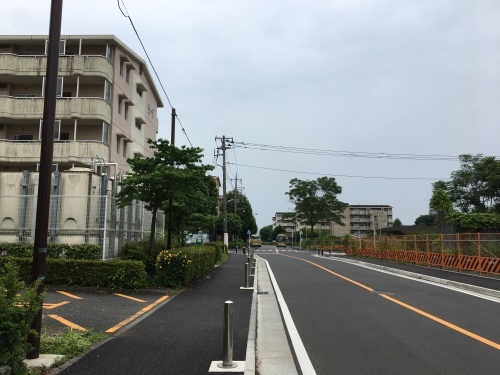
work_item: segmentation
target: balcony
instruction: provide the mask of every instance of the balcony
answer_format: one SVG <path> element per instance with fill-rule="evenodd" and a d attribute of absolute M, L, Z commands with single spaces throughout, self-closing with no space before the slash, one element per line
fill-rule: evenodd
<path fill-rule="evenodd" d="M 102 77 L 111 82 L 113 81 L 113 67 L 104 56 L 85 56 L 76 55 L 72 56 L 60 56 L 59 61 L 59 76 L 66 76 L 79 75 L 84 76 L 97 76 Z M 10 54 L 0 54 L 0 75 L 37 76 L 46 76 L 46 68 L 47 56 L 21 56 Z"/>
<path fill-rule="evenodd" d="M 95 141 L 58 141 L 54 143 L 53 163 L 76 162 L 87 162 L 98 155 L 107 159 L 109 154 L 108 147 L 101 142 Z M 40 162 L 41 142 L 37 141 L 20 141 L 0 140 L 0 163 L 35 163 Z"/>
<path fill-rule="evenodd" d="M 58 98 L 56 104 L 56 118 L 59 119 L 98 119 L 111 124 L 111 106 L 104 99 L 98 98 Z M 21 98 L 7 97 L 0 97 L 0 117 L 16 119 L 41 119 L 43 116 L 43 110 L 44 98 L 36 97 L 25 97 Z"/>

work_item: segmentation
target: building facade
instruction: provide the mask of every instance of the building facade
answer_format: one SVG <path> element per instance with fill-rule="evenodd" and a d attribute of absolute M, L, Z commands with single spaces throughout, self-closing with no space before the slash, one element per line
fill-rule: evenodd
<path fill-rule="evenodd" d="M 129 170 L 126 159 L 135 155 L 152 156 L 147 143 L 148 138 L 155 139 L 158 131 L 157 109 L 164 106 L 144 61 L 114 36 L 75 36 L 61 35 L 57 96 L 53 169 L 63 171 L 75 167 L 99 168 L 99 174 L 105 172 L 112 177 Z M 0 36 L 0 172 L 15 171 L 37 171 L 40 154 L 40 141 L 42 124 L 47 53 L 47 36 Z"/>
<path fill-rule="evenodd" d="M 164 106 L 144 61 L 114 36 L 63 36 L 59 46 L 59 61 L 54 140 L 53 169 L 48 241 L 55 243 L 92 243 L 101 246 L 103 259 L 114 258 L 124 241 L 143 239 L 149 236 L 151 213 L 146 210 L 143 203 L 136 201 L 130 206 L 118 209 L 116 205 L 116 195 L 119 190 L 119 183 L 130 169 L 126 160 L 135 156 L 153 156 L 146 140 L 155 139 L 158 129 L 157 109 Z M 47 36 L 0 36 L 0 241 L 13 242 L 33 242 L 38 188 L 38 164 L 40 159 L 45 80 L 47 57 Z M 160 236 L 163 232 L 163 215 L 158 214 L 156 231 Z"/>
<path fill-rule="evenodd" d="M 314 226 L 314 230 L 329 230 L 330 234 L 340 237 L 347 235 L 361 237 L 365 237 L 371 235 L 375 232 L 379 236 L 380 229 L 392 226 L 393 220 L 392 211 L 392 207 L 387 205 L 350 205 L 344 210 L 342 222 L 345 225 L 340 225 L 333 222 L 318 223 Z M 295 219 L 295 212 L 277 212 L 272 219 L 273 229 L 279 225 L 285 228 L 288 234 L 305 228 L 310 229 L 307 225 Z"/>

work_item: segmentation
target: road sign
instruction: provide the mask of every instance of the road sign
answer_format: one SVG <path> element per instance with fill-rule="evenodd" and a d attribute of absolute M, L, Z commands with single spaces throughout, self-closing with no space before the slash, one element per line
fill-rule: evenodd
<path fill-rule="evenodd" d="M 248 236 L 249 235 L 251 234 L 251 230 L 249 228 L 247 231 Z"/>

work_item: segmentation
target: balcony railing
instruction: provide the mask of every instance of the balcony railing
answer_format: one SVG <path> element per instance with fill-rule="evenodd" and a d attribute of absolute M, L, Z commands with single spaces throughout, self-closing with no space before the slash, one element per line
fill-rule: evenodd
<path fill-rule="evenodd" d="M 54 143 L 53 163 L 74 162 L 86 162 L 97 156 L 107 159 L 109 156 L 108 146 L 98 141 L 58 141 Z M 0 163 L 35 163 L 40 161 L 41 141 L 22 141 L 0 140 Z"/>
<path fill-rule="evenodd" d="M 97 119 L 111 123 L 111 105 L 101 98 L 58 98 L 56 102 L 56 118 L 61 119 L 68 119 L 72 118 L 85 119 Z M 4 117 L 16 119 L 41 119 L 43 116 L 43 108 L 44 98 L 27 96 L 19 97 L 14 97 L 4 96 L 0 98 L 0 117 Z"/>
<path fill-rule="evenodd" d="M 70 56 L 60 56 L 59 61 L 59 76 L 66 76 L 76 75 L 87 76 L 99 76 L 104 78 L 111 82 L 113 81 L 113 68 L 109 61 L 103 56 L 92 56 L 72 55 Z M 46 76 L 46 67 L 47 57 L 42 55 L 28 55 L 0 54 L 0 75 L 4 74 L 26 76 Z"/>

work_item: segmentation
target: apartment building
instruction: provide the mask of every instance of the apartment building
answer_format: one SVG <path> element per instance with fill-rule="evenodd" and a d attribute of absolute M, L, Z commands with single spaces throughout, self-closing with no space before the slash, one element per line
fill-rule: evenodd
<path fill-rule="evenodd" d="M 92 243 L 101 246 L 103 259 L 113 258 L 126 240 L 147 239 L 152 214 L 144 208 L 144 202 L 134 201 L 129 207 L 117 208 L 115 198 L 119 188 L 118 183 L 130 169 L 126 160 L 134 156 L 153 156 L 146 139 L 156 139 L 158 128 L 157 111 L 163 104 L 144 61 L 113 35 L 62 35 L 59 47 L 59 62 L 54 139 L 53 170 L 51 189 L 51 208 L 48 241 L 56 243 Z M 0 36 L 0 241 L 33 243 L 34 238 L 41 137 L 47 55 L 47 36 Z M 163 215 L 158 214 L 156 231 L 160 236 L 163 230 Z"/>
<path fill-rule="evenodd" d="M 382 228 L 392 226 L 393 221 L 392 212 L 392 207 L 388 205 L 350 205 L 343 211 L 344 220 L 343 218 L 344 227 L 338 224 L 332 223 L 332 228 L 331 233 L 336 236 L 343 236 L 348 234 L 359 237 L 365 237 L 371 235 L 375 232 L 378 234 Z"/>
<path fill-rule="evenodd" d="M 104 167 L 100 172 L 108 172 L 110 177 L 129 170 L 126 159 L 135 155 L 152 156 L 146 142 L 148 138 L 156 139 L 158 128 L 157 108 L 164 107 L 145 62 L 113 35 L 62 35 L 60 43 L 59 73 L 57 92 L 54 155 L 54 170 L 64 171 L 74 167 L 94 167 L 100 163 Z M 36 171 L 40 155 L 40 141 L 43 113 L 44 91 L 47 57 L 47 36 L 0 36 L 0 172 L 15 171 Z"/>
<path fill-rule="evenodd" d="M 314 227 L 315 230 L 329 230 L 331 235 L 340 236 L 351 235 L 365 237 L 374 233 L 372 232 L 380 233 L 380 229 L 392 226 L 393 221 L 392 212 L 392 207 L 387 205 L 350 205 L 344 210 L 342 222 L 344 226 L 331 222 L 317 223 Z M 277 212 L 272 219 L 273 230 L 276 226 L 280 225 L 286 229 L 287 233 L 291 233 L 300 229 L 305 228 L 309 229 L 309 227 L 303 223 L 295 220 L 295 212 Z"/>

